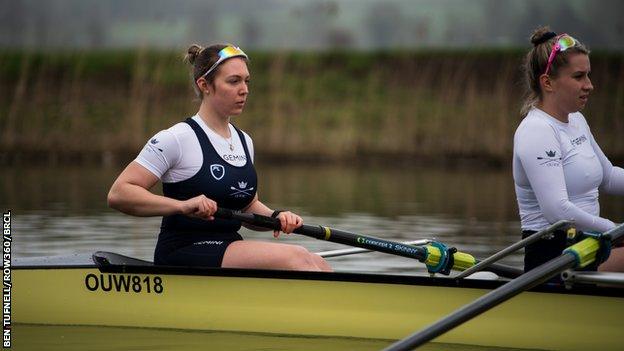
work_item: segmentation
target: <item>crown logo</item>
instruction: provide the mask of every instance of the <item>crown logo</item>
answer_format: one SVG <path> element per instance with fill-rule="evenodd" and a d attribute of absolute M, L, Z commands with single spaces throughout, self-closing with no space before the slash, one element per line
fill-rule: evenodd
<path fill-rule="evenodd" d="M 238 182 L 238 184 L 239 188 L 243 189 L 247 186 L 247 182 Z"/>
<path fill-rule="evenodd" d="M 556 151 L 546 151 L 546 155 L 549 157 L 555 157 L 556 155 Z"/>

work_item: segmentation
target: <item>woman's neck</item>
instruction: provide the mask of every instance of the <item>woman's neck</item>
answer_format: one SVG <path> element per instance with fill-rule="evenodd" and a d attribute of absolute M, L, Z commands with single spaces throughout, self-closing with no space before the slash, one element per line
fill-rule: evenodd
<path fill-rule="evenodd" d="M 562 122 L 568 123 L 568 112 L 567 112 L 560 108 L 559 104 L 555 103 L 552 99 L 544 99 L 537 104 L 537 107 L 549 115 Z"/>
<path fill-rule="evenodd" d="M 225 138 L 229 138 L 231 135 L 229 127 L 230 117 L 228 116 L 223 116 L 219 114 L 205 101 L 203 101 L 197 114 L 204 122 L 207 126 L 218 134 Z"/>

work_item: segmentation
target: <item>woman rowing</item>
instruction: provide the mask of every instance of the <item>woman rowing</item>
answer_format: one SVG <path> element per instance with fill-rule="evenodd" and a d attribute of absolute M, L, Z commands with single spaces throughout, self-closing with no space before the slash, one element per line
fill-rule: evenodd
<path fill-rule="evenodd" d="M 304 223 L 301 217 L 289 211 L 274 211 L 260 201 L 257 194 L 257 177 L 253 162 L 254 152 L 252 139 L 230 123 L 231 117 L 241 115 L 249 93 L 248 85 L 250 78 L 247 63 L 248 57 L 240 48 L 228 45 L 213 45 L 205 48 L 193 44 L 187 51 L 186 59 L 192 67 L 193 86 L 201 102 L 197 114 L 158 133 L 148 141 L 136 159 L 125 168 L 113 184 L 108 195 L 109 206 L 125 213 L 137 216 L 164 216 L 154 255 L 154 264 L 191 266 L 328 271 L 332 270 L 324 259 L 300 246 L 245 240 L 237 233 L 241 226 L 240 221 L 219 219 L 212 217 L 218 206 L 275 217 L 280 220 L 282 232 L 289 233 Z M 155 195 L 150 190 L 160 179 L 164 196 Z"/>
<path fill-rule="evenodd" d="M 615 194 L 624 194 L 624 169 L 614 166 L 603 153 L 591 132 L 585 118 L 579 111 L 583 109 L 593 88 L 590 78 L 590 67 L 589 52 L 581 42 L 567 34 L 557 35 L 545 26 L 535 31 L 531 39 L 533 47 L 527 55 L 524 65 L 528 94 L 523 110 L 526 116 L 517 128 L 514 139 L 513 175 L 524 237 L 543 229 L 560 220 L 573 220 L 577 229 L 585 231 L 605 232 L 615 227 L 614 222 L 600 216 L 598 197 L 600 191 Z M 566 237 L 560 233 L 551 239 L 543 239 L 525 249 L 525 272 L 561 254 L 566 246 Z M 624 247 L 611 250 L 610 258 L 600 266 L 599 270 L 619 271 L 624 270 Z"/>

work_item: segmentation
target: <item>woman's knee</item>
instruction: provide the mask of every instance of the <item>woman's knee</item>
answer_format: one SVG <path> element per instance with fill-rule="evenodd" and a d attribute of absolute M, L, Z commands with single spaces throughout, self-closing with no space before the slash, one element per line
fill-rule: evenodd
<path fill-rule="evenodd" d="M 334 271 L 324 258 L 315 253 L 311 253 L 312 258 L 319 269 L 323 271 L 327 271 L 329 272 Z"/>
<path fill-rule="evenodd" d="M 314 254 L 310 253 L 307 249 L 301 246 L 295 245 L 290 245 L 287 255 L 286 260 L 286 265 L 289 269 L 298 270 L 318 270 L 318 268 L 313 257 Z"/>

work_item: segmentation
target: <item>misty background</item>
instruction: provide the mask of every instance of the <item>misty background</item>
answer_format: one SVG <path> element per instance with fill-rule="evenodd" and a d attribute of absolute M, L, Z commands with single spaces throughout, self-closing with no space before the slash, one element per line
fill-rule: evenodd
<path fill-rule="evenodd" d="M 395 48 L 402 49 L 444 47 L 464 48 L 479 47 L 527 47 L 530 32 L 539 25 L 548 24 L 557 32 L 567 32 L 578 37 L 592 49 L 624 50 L 623 0 L 569 0 L 553 1 L 475 0 L 467 1 L 445 0 L 185 0 L 178 1 L 164 0 L 0 0 L 0 46 L 12 48 L 46 49 L 55 48 L 123 48 L 140 47 L 163 48 L 185 48 L 191 43 L 231 42 L 250 50 L 277 49 L 298 50 L 355 49 L 362 50 Z"/>

